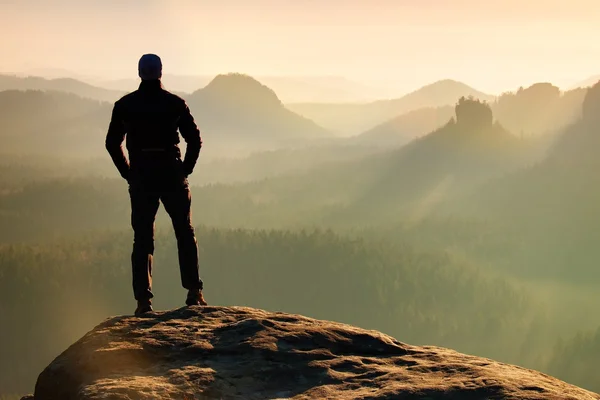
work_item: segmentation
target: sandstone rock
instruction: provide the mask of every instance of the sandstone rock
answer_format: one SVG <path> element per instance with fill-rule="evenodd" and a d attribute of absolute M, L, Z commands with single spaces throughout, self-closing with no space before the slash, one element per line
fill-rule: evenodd
<path fill-rule="evenodd" d="M 70 347 L 50 364 L 39 376 L 35 390 L 35 400 L 107 399 L 431 399 L 600 399 L 598 395 L 570 385 L 538 372 L 437 347 L 422 347 L 405 344 L 383 334 L 337 323 L 312 319 L 300 316 L 239 307 L 191 307 L 165 312 L 156 312 L 140 318 L 128 316 L 112 318 L 102 323 Z"/>

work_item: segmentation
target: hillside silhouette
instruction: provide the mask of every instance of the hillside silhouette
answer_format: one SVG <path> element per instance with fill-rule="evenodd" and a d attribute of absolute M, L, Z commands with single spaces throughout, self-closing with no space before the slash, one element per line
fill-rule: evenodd
<path fill-rule="evenodd" d="M 276 213 L 278 209 L 285 210 L 296 208 L 299 216 L 308 210 L 323 207 L 335 208 L 328 217 L 322 217 L 328 223 L 352 225 L 361 222 L 397 221 L 412 215 L 428 211 L 434 206 L 473 188 L 491 178 L 518 169 L 539 157 L 535 143 L 519 138 L 505 130 L 499 123 L 495 122 L 489 105 L 476 99 L 461 98 L 455 107 L 455 118 L 448 121 L 446 125 L 429 134 L 414 140 L 402 148 L 320 168 L 290 178 L 286 177 L 246 185 L 237 189 L 236 197 L 245 192 L 251 198 L 267 198 L 272 204 L 268 210 L 285 220 L 293 216 Z M 234 210 L 232 218 L 241 217 Z M 254 212 L 253 217 L 260 218 L 260 214 Z M 212 196 L 203 195 L 206 200 Z"/>
<path fill-rule="evenodd" d="M 352 81 L 343 77 L 333 76 L 289 76 L 253 75 L 255 79 L 274 90 L 283 103 L 321 101 L 362 101 L 382 97 L 381 93 L 385 91 Z M 188 94 L 205 87 L 214 79 L 216 75 L 180 75 L 165 73 L 162 80 L 166 87 L 172 90 Z M 98 86 L 120 91 L 130 91 L 135 89 L 140 82 L 136 79 L 118 79 L 116 80 L 94 80 L 90 82 Z"/>
<path fill-rule="evenodd" d="M 461 351 L 512 362 L 549 372 L 550 361 L 564 354 L 556 347 L 559 336 L 565 338 L 568 351 L 578 344 L 572 335 L 600 327 L 594 312 L 599 275 L 596 267 L 600 195 L 596 161 L 597 89 L 590 90 L 581 120 L 571 125 L 549 151 L 549 158 L 539 162 L 539 142 L 510 133 L 493 113 L 493 104 L 463 97 L 451 110 L 454 115 L 447 124 L 403 147 L 366 155 L 358 145 L 352 148 L 334 145 L 256 154 L 231 166 L 231 174 L 251 181 L 250 164 L 267 173 L 280 168 L 282 176 L 239 184 L 192 186 L 198 222 L 211 228 L 197 227 L 208 281 L 216 282 L 210 298 L 223 304 L 251 304 L 264 308 L 276 307 L 321 318 L 334 318 L 378 329 L 415 343 L 444 345 Z M 101 178 L 58 156 L 50 146 L 44 153 L 46 161 L 10 155 L 0 162 L 0 234 L 1 296 L 24 298 L 21 302 L 1 301 L 14 307 L 0 312 L 0 322 L 10 340 L 5 341 L 1 387 L 14 391 L 30 390 L 34 372 L 74 339 L 72 335 L 92 326 L 99 316 L 127 312 L 130 212 L 125 183 L 120 179 Z M 80 138 L 91 140 L 89 128 L 66 122 L 97 111 L 94 102 L 64 93 L 6 92 L 3 120 L 31 124 L 46 121 L 64 123 Z M 171 225 L 162 209 L 157 218 L 157 265 L 170 266 L 176 258 L 176 245 L 166 234 Z M 157 282 L 164 282 L 165 307 L 175 307 L 182 301 L 174 295 L 181 285 L 168 268 L 157 268 Z M 567 375 L 568 357 L 555 375 L 590 389 L 599 390 L 592 374 Z M 260 98 L 265 110 L 279 104 L 268 89 L 259 97 L 241 97 L 233 107 L 253 109 L 252 98 Z M 54 95 L 67 110 L 55 105 L 39 118 L 31 118 L 31 111 L 42 107 Z M 227 99 L 235 89 L 215 86 L 210 97 Z M 219 175 L 217 163 L 198 168 L 199 174 Z M 316 226 L 335 231 L 313 236 L 302 229 Z M 582 358 L 579 369 L 593 369 L 592 358 Z M 587 339 L 583 344 L 591 353 L 595 342 Z M 312 156 L 313 169 L 300 162 Z M 110 103 L 96 103 L 109 114 Z M 37 127 L 40 139 L 50 131 Z M 61 309 L 60 323 L 51 310 Z M 14 124 L 4 135 L 22 128 Z M 64 131 L 56 129 L 57 144 Z"/>
<path fill-rule="evenodd" d="M 599 163 L 598 153 L 600 150 L 600 138 L 598 134 L 598 128 L 600 125 L 600 81 L 586 92 L 585 100 L 582 102 L 579 120 L 563 132 L 549 154 L 549 163 L 554 162 L 564 164 L 568 167 L 574 168 L 578 168 L 577 171 L 586 174 L 592 172 L 587 167 L 592 168 Z"/>
<path fill-rule="evenodd" d="M 328 131 L 307 118 L 302 117 L 287 109 L 278 98 L 274 91 L 248 75 L 238 74 L 217 75 L 206 87 L 193 93 L 187 98 L 188 104 L 195 118 L 201 122 L 201 128 L 208 143 L 213 142 L 221 142 L 234 147 L 247 148 L 261 148 L 291 144 L 303 144 L 312 139 L 320 139 L 332 137 Z"/>
<path fill-rule="evenodd" d="M 28 153 L 48 153 L 55 156 L 68 155 L 72 156 L 76 154 L 83 155 L 98 154 L 102 148 L 108 120 L 113 106 L 109 103 L 83 98 L 73 94 L 63 92 L 27 91 L 10 91 L 0 92 L 0 144 L 3 152 Z"/>
<path fill-rule="evenodd" d="M 0 74 L 0 91 L 13 90 L 25 91 L 26 90 L 64 92 L 74 94 L 80 97 L 101 101 L 113 102 L 117 100 L 126 93 L 124 90 L 113 90 L 91 85 L 82 81 L 71 78 L 59 78 L 49 79 L 33 76 L 22 77 L 13 75 L 4 75 Z"/>
<path fill-rule="evenodd" d="M 399 99 L 391 100 L 392 105 L 399 109 L 413 109 L 431 106 L 440 106 L 454 104 L 457 98 L 464 97 L 473 97 L 487 102 L 493 100 L 494 97 L 477 90 L 461 82 L 449 79 L 445 79 L 425 86 L 406 95 Z"/>
<path fill-rule="evenodd" d="M 463 83 L 452 80 L 441 80 L 423 87 L 398 98 L 386 100 L 381 100 L 368 103 L 331 103 L 305 103 L 287 104 L 290 109 L 313 120 L 319 124 L 344 136 L 359 134 L 400 115 L 419 109 L 452 105 L 461 97 L 467 97 L 471 96 L 482 100 L 491 101 L 494 97 L 481 92 Z"/>
<path fill-rule="evenodd" d="M 515 92 L 505 93 L 498 97 L 495 102 L 491 104 L 495 117 L 509 130 L 518 135 L 532 136 L 558 132 L 581 117 L 582 104 L 588 88 L 581 88 L 563 92 L 557 87 L 549 83 L 538 83 L 526 88 L 521 88 Z"/>
<path fill-rule="evenodd" d="M 532 154 L 528 143 L 511 134 L 498 123 L 494 122 L 492 110 L 488 104 L 475 99 L 462 97 L 455 106 L 455 118 L 451 119 L 445 126 L 421 138 L 417 139 L 398 151 L 390 155 L 386 166 L 370 184 L 364 195 L 350 208 L 356 212 L 358 208 L 364 212 L 363 217 L 370 220 L 389 219 L 390 215 L 403 215 L 412 218 L 422 218 L 424 213 L 432 212 L 437 205 L 470 188 L 491 178 L 518 168 L 530 161 Z"/>
<path fill-rule="evenodd" d="M 190 176 L 190 182 L 199 185 L 210 183 L 215 184 L 223 183 L 227 184 L 249 182 L 254 182 L 268 178 L 293 175 L 318 169 L 327 168 L 337 163 L 352 160 L 356 160 L 382 152 L 381 147 L 372 142 L 364 143 L 347 139 L 332 140 L 330 144 L 309 145 L 296 148 L 288 148 L 254 152 L 246 157 L 230 158 L 225 156 L 200 162 L 201 167 L 212 173 L 204 174 L 199 177 Z"/>
<path fill-rule="evenodd" d="M 273 91 L 249 76 L 239 74 L 219 75 L 204 88 L 195 92 L 186 99 L 200 127 L 207 146 L 212 146 L 211 156 L 247 154 L 253 151 L 310 144 L 311 140 L 322 140 L 332 137 L 329 132 L 313 122 L 286 109 Z M 11 90 L 0 92 L 0 138 L 4 150 L 25 153 L 51 152 L 55 155 L 80 154 L 101 156 L 105 153 L 103 143 L 112 107 L 112 102 L 102 102 L 85 98 L 65 91 Z"/>
<path fill-rule="evenodd" d="M 600 214 L 596 211 L 600 200 L 600 181 L 599 166 L 600 138 L 598 134 L 600 107 L 600 83 L 589 89 L 582 107 L 582 117 L 563 131 L 549 151 L 545 159 L 533 166 L 485 184 L 469 199 L 464 199 L 453 207 L 453 211 L 465 210 L 464 203 L 468 204 L 468 214 L 482 215 L 499 220 L 516 230 L 535 246 L 512 250 L 522 262 L 515 272 L 527 276 L 543 276 L 547 279 L 571 280 L 576 279 L 587 282 L 600 282 L 600 273 L 596 267 L 596 261 L 600 256 L 597 246 L 591 244 L 600 237 L 597 227 L 600 223 Z"/>
<path fill-rule="evenodd" d="M 223 160 L 202 160 L 198 172 L 215 179 L 207 186 L 192 186 L 199 222 L 212 228 L 197 227 L 209 282 L 221 282 L 210 296 L 223 304 L 247 304 L 336 319 L 390 333 L 417 344 L 437 344 L 542 370 L 597 391 L 591 356 L 574 360 L 566 354 L 596 353 L 598 319 L 590 313 L 600 277 L 597 267 L 600 215 L 600 180 L 598 172 L 600 89 L 560 92 L 552 85 L 537 85 L 503 96 L 504 110 L 514 123 L 534 123 L 520 118 L 529 116 L 541 126 L 568 120 L 575 104 L 580 103 L 575 122 L 565 128 L 545 154 L 536 136 L 509 131 L 494 110 L 498 103 L 463 97 L 450 106 L 415 110 L 378 127 L 381 137 L 331 138 L 325 130 L 287 110 L 273 90 L 248 76 L 223 75 L 192 96 L 210 156 L 223 143 Z M 0 291 L 11 308 L 0 312 L 0 322 L 7 337 L 3 349 L 1 387 L 14 392 L 30 390 L 36 372 L 102 314 L 127 312 L 128 274 L 130 208 L 123 179 L 99 177 L 101 168 L 68 161 L 71 154 L 100 155 L 112 104 L 54 91 L 5 91 L 0 93 L 0 144 L 7 155 L 0 163 Z M 177 256 L 174 241 L 166 238 L 169 217 L 162 211 L 157 217 L 157 264 L 170 265 Z M 244 149 L 274 146 L 291 148 L 258 152 L 245 159 L 225 160 L 235 144 Z M 176 293 L 180 283 L 164 268 L 156 272 L 164 293 Z M 406 135 L 428 126 L 444 124 L 401 147 Z M 346 234 L 307 233 L 315 225 Z M 166 297 L 165 304 L 174 308 L 181 299 Z M 63 311 L 58 323 L 51 309 Z M 27 298 L 19 303 L 8 300 L 16 296 Z M 28 150 L 42 155 L 18 156 Z M 353 293 L 362 293 L 359 304 Z M 44 344 L 32 349 L 31 342 Z"/>
<path fill-rule="evenodd" d="M 164 73 L 161 79 L 162 83 L 169 90 L 180 94 L 184 97 L 197 90 L 207 85 L 214 77 L 213 75 L 179 75 L 167 73 Z M 117 91 L 126 92 L 130 92 L 137 89 L 140 83 L 139 78 L 133 77 L 131 78 L 127 78 L 107 80 L 95 79 L 91 79 L 90 83 L 98 86 Z"/>
<path fill-rule="evenodd" d="M 454 107 L 450 106 L 445 106 L 441 107 L 433 107 L 421 108 L 401 115 L 383 123 L 359 135 L 355 138 L 357 142 L 367 145 L 390 146 L 399 146 L 405 144 L 418 137 L 434 131 L 447 123 L 454 115 Z"/>
<path fill-rule="evenodd" d="M 0 400 L 141 399 L 311 399 L 348 398 L 396 400 L 600 399 L 600 40 L 600 2 L 434 1 L 385 0 L 381 1 L 162 1 L 0 0 L 0 241 Z M 150 265 L 153 314 L 138 315 L 149 307 L 132 276 L 140 264 Z M 209 303 L 205 308 L 184 307 L 201 296 Z M 42 370 L 41 393 L 32 394 Z M 191 259 L 194 285 L 187 278 Z"/>

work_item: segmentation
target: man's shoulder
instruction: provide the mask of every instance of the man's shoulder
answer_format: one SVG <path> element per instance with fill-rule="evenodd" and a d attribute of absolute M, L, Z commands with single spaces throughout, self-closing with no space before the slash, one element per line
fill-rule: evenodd
<path fill-rule="evenodd" d="M 124 104 L 130 101 L 135 97 L 137 90 L 132 92 L 131 92 L 124 95 L 119 99 L 115 102 L 115 106 L 123 105 Z"/>
<path fill-rule="evenodd" d="M 186 101 L 180 96 L 163 88 L 164 89 L 162 89 L 165 95 L 166 96 L 170 99 L 169 100 L 175 103 L 178 103 L 182 105 L 186 104 Z"/>

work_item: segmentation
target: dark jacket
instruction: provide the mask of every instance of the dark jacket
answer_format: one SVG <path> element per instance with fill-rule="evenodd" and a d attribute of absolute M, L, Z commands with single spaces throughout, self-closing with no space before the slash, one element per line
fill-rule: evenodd
<path fill-rule="evenodd" d="M 160 81 L 142 81 L 138 90 L 123 97 L 115 103 L 106 139 L 106 147 L 114 163 L 122 177 L 128 180 L 135 174 L 144 173 L 148 174 L 153 170 L 160 170 L 164 172 L 164 167 L 170 165 L 178 169 L 186 177 L 191 174 L 197 161 L 202 144 L 200 132 L 186 103 L 183 99 L 163 89 Z M 181 153 L 179 147 L 179 132 L 187 144 L 185 159 L 181 162 Z M 129 155 L 129 162 L 125 156 L 122 146 L 124 139 Z"/>

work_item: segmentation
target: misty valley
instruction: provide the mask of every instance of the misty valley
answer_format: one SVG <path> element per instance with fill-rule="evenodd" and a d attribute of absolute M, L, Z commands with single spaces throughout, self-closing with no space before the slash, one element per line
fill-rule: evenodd
<path fill-rule="evenodd" d="M 537 83 L 495 96 L 453 80 L 438 81 L 398 98 L 365 102 L 283 102 L 274 86 L 285 87 L 283 80 L 271 80 L 272 87 L 246 74 L 223 74 L 179 94 L 186 100 L 201 131 L 203 144 L 195 173 L 189 177 L 193 199 L 193 217 L 200 253 L 200 269 L 212 304 L 239 305 L 300 314 L 375 329 L 411 344 L 441 346 L 538 370 L 592 391 L 600 391 L 600 315 L 597 311 L 600 274 L 600 84 L 563 90 L 550 83 Z M 131 313 L 131 215 L 127 184 L 115 170 L 104 144 L 113 103 L 128 90 L 124 87 L 101 87 L 73 79 L 51 79 L 2 75 L 0 79 L 0 320 L 4 338 L 0 343 L 0 400 L 32 391 L 38 373 L 64 349 L 108 316 Z M 161 205 L 156 224 L 155 275 L 156 309 L 182 307 L 176 244 L 168 216 Z"/>

